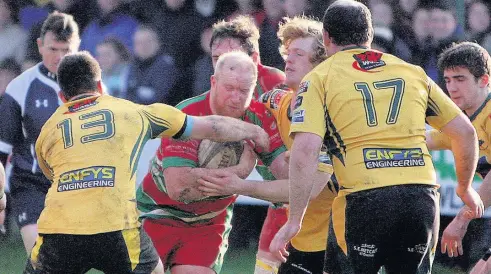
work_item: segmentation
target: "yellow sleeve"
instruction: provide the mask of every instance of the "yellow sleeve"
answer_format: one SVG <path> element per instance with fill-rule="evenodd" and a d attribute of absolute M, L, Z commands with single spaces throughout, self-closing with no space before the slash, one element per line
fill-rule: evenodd
<path fill-rule="evenodd" d="M 192 126 L 186 123 L 187 119 L 187 115 L 180 110 L 171 106 L 157 103 L 147 106 L 142 106 L 140 112 L 144 118 L 148 122 L 152 132 L 151 138 L 164 137 L 180 137 L 175 134 L 182 135 L 185 131 L 189 131 L 187 127 L 191 127 Z"/>
<path fill-rule="evenodd" d="M 427 137 L 431 139 L 432 140 L 426 140 L 430 142 L 431 142 L 432 145 L 434 150 L 441 150 L 446 149 L 451 150 L 451 141 L 449 137 L 443 133 L 437 130 L 433 129 L 427 131 Z"/>
<path fill-rule="evenodd" d="M 43 131 L 41 131 L 41 133 L 37 139 L 35 147 L 38 164 L 46 178 L 51 181 L 53 180 L 53 172 L 51 168 L 49 166 L 45 159 L 45 155 L 42 146 L 43 141 L 45 137 L 44 136 Z"/>
<path fill-rule="evenodd" d="M 428 103 L 427 107 L 426 116 L 427 123 L 437 130 L 439 130 L 461 113 L 461 111 L 442 90 L 435 82 L 428 77 Z"/>
<path fill-rule="evenodd" d="M 295 110 L 293 111 L 290 131 L 290 135 L 297 132 L 303 132 L 312 133 L 324 138 L 327 129 L 324 116 L 325 108 L 325 95 L 326 91 L 323 83 L 324 79 L 314 70 L 305 77 L 300 85 L 297 93 L 296 106 Z"/>

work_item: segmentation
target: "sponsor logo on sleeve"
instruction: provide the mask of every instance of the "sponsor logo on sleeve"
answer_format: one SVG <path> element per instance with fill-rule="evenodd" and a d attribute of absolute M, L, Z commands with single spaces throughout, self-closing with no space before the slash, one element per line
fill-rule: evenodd
<path fill-rule="evenodd" d="M 304 122 L 305 110 L 295 110 L 292 117 L 292 123 L 302 123 Z"/>
<path fill-rule="evenodd" d="M 295 109 L 296 109 L 302 105 L 303 100 L 303 96 L 297 96 L 295 101 L 294 108 Z"/>
<path fill-rule="evenodd" d="M 278 108 L 280 104 L 281 98 L 282 98 L 284 93 L 283 90 L 276 90 L 271 94 L 270 101 L 270 108 L 273 109 L 278 109 Z"/>
<path fill-rule="evenodd" d="M 410 167 L 425 166 L 425 162 L 423 156 L 422 150 L 418 148 L 400 149 L 390 148 L 363 148 L 363 154 L 365 165 L 367 169 L 381 168 L 404 167 Z"/>
<path fill-rule="evenodd" d="M 299 85 L 299 89 L 298 90 L 297 95 L 303 93 L 307 92 L 308 88 L 310 84 L 310 81 L 305 81 L 303 82 Z"/>
<path fill-rule="evenodd" d="M 271 95 L 271 92 L 267 92 L 267 93 L 262 94 L 259 99 L 259 103 L 260 102 L 264 104 L 267 103 Z"/>
<path fill-rule="evenodd" d="M 386 63 L 382 60 L 381 59 L 383 55 L 383 53 L 374 51 L 367 51 L 362 53 L 356 54 L 354 54 L 353 57 L 355 60 L 352 65 L 355 69 L 365 72 L 380 72 L 378 71 L 370 71 L 372 70 L 386 65 Z"/>
<path fill-rule="evenodd" d="M 58 188 L 58 192 L 61 192 L 77 190 L 94 188 L 103 187 L 114 187 L 115 181 L 115 168 L 106 166 L 95 166 L 86 168 L 70 171 L 61 174 L 59 181 Z"/>

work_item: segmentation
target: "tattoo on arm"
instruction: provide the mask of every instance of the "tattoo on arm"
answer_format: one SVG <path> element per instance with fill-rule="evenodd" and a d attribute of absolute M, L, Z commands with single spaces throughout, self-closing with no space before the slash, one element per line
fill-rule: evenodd
<path fill-rule="evenodd" d="M 179 195 L 178 201 L 181 202 L 185 203 L 188 202 L 188 198 L 187 200 L 186 197 L 191 191 L 191 189 L 190 188 L 186 188 L 182 190 Z"/>

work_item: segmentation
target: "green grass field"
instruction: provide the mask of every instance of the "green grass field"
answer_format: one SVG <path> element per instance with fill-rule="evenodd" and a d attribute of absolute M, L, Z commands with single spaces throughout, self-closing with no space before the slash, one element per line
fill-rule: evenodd
<path fill-rule="evenodd" d="M 0 238 L 0 274 L 13 274 L 22 273 L 26 260 L 26 256 L 20 237 L 17 233 L 8 239 Z M 227 252 L 224 265 L 221 274 L 252 274 L 254 270 L 255 257 L 254 259 L 255 250 L 254 247 L 247 249 L 232 249 Z M 461 271 L 449 269 L 436 264 L 433 273 L 440 274 L 461 274 L 466 273 Z M 92 271 L 88 272 L 91 274 L 102 273 L 98 271 Z"/>
<path fill-rule="evenodd" d="M 10 230 L 10 237 L 6 237 L 0 236 L 0 274 L 13 274 L 22 273 L 25 265 L 27 256 L 26 256 L 20 235 L 15 225 L 11 221 Z M 225 257 L 221 274 L 252 274 L 254 270 L 256 246 L 251 246 L 253 247 L 243 249 L 235 248 L 230 248 Z M 464 274 L 465 272 L 454 269 L 446 268 L 436 263 L 432 273 L 439 274 Z M 94 270 L 87 273 L 93 274 L 102 273 Z"/>

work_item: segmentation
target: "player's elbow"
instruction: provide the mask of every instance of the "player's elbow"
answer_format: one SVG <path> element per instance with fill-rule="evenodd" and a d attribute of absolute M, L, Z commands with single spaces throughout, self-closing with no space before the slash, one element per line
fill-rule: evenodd
<path fill-rule="evenodd" d="M 455 118 L 442 128 L 442 132 L 446 134 L 453 142 L 467 142 L 467 140 L 477 140 L 477 134 L 475 129 L 469 120 L 464 114 L 461 114 Z"/>
<path fill-rule="evenodd" d="M 184 191 L 184 187 L 183 187 L 178 184 L 174 184 L 171 183 L 167 184 L 167 195 L 173 200 L 178 201 L 183 198 L 181 196 L 181 192 L 182 194 Z"/>

